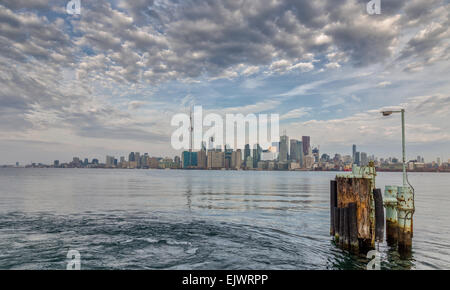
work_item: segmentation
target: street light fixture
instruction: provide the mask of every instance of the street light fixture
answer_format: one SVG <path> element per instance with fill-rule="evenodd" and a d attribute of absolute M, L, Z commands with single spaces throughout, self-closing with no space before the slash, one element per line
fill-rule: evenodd
<path fill-rule="evenodd" d="M 406 169 L 405 142 L 405 117 L 404 119 L 405 110 L 403 109 L 400 110 L 392 111 L 383 111 L 381 112 L 383 116 L 389 116 L 393 114 L 394 113 L 401 113 L 402 131 L 402 154 L 403 172 L 403 186 L 406 187 L 407 185 Z"/>
<path fill-rule="evenodd" d="M 382 111 L 382 116 L 389 116 L 395 113 L 401 113 L 402 131 L 402 150 L 403 172 L 403 187 L 397 187 L 396 197 L 392 190 L 393 186 L 386 186 L 385 197 L 387 232 L 387 238 L 391 240 L 398 240 L 398 248 L 401 253 L 410 253 L 412 245 L 413 221 L 413 214 L 415 210 L 414 201 L 414 189 L 410 186 L 407 178 L 406 169 L 405 140 L 405 109 L 399 110 Z M 396 226 L 398 226 L 398 230 L 397 232 Z"/>

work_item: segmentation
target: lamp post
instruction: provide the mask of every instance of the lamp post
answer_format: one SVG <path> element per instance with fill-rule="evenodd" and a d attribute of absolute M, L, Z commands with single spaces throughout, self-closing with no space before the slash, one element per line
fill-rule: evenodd
<path fill-rule="evenodd" d="M 394 113 L 401 113 L 402 133 L 402 152 L 403 180 L 403 186 L 405 187 L 407 186 L 406 171 L 406 158 L 405 139 L 405 120 L 404 116 L 405 114 L 405 110 L 403 109 L 395 111 L 382 111 L 382 115 L 385 116 L 389 116 L 393 114 Z"/>
<path fill-rule="evenodd" d="M 398 242 L 398 249 L 400 253 L 407 256 L 411 253 L 412 244 L 413 226 L 412 228 L 413 221 L 412 217 L 415 209 L 414 204 L 414 193 L 408 182 L 406 172 L 405 135 L 405 109 L 390 111 L 382 111 L 382 116 L 388 116 L 394 113 L 401 113 L 402 131 L 402 148 L 403 182 L 403 186 L 399 187 L 391 186 L 386 186 L 385 195 L 386 219 L 387 231 L 387 238 L 388 244 Z"/>

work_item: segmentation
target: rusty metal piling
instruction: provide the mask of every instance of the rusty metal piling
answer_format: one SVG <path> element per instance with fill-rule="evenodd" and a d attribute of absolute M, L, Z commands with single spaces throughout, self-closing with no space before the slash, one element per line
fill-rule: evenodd
<path fill-rule="evenodd" d="M 386 186 L 384 196 L 384 203 L 386 210 L 386 241 L 389 246 L 394 247 L 397 245 L 398 237 L 398 229 L 397 206 L 397 198 L 398 186 Z"/>
<path fill-rule="evenodd" d="M 398 187 L 397 200 L 398 226 L 398 251 L 401 253 L 407 253 L 411 252 L 412 246 L 412 233 L 413 235 L 412 226 L 412 222 L 414 210 L 414 201 L 413 190 L 408 186 L 402 186 Z"/>

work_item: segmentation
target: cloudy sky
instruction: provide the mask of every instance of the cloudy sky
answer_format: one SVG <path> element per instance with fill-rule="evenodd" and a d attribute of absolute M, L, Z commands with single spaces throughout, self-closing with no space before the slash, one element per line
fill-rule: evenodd
<path fill-rule="evenodd" d="M 448 0 L 381 0 L 381 15 L 367 15 L 364 0 L 228 1 L 165 1 L 149 0 L 127 1 L 81 0 L 81 15 L 68 15 L 65 8 L 68 0 L 0 0 L 0 164 L 38 162 L 67 161 L 74 156 L 104 159 L 106 154 L 120 156 L 132 151 L 146 152 L 154 156 L 173 156 L 176 152 L 170 146 L 170 135 L 177 128 L 169 126 L 173 114 L 188 111 L 190 104 L 202 105 L 206 112 L 235 113 L 276 113 L 280 115 L 280 130 L 285 129 L 292 139 L 310 134 L 312 145 L 320 145 L 321 152 L 350 154 L 352 143 L 358 144 L 360 150 L 383 157 L 400 155 L 400 119 L 398 115 L 384 118 L 378 112 L 383 108 L 405 107 L 407 114 L 408 158 L 422 155 L 430 161 L 440 157 L 444 160 L 450 159 L 450 42 L 449 17 L 450 5 Z"/>

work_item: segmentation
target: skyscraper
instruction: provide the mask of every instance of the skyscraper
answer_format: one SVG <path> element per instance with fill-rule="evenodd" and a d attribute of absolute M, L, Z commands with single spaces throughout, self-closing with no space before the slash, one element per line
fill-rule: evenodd
<path fill-rule="evenodd" d="M 356 151 L 356 146 L 357 145 L 353 144 L 352 149 L 352 153 L 353 163 L 355 163 L 355 161 L 356 155 L 355 157 Z"/>
<path fill-rule="evenodd" d="M 241 150 L 239 149 L 235 150 L 237 151 L 232 152 L 231 167 L 233 169 L 239 169 L 241 168 L 242 160 Z"/>
<path fill-rule="evenodd" d="M 289 146 L 289 137 L 285 135 L 281 136 L 280 137 L 280 148 L 279 161 L 282 162 L 287 162 L 288 158 Z"/>
<path fill-rule="evenodd" d="M 225 152 L 214 151 L 210 151 L 208 152 L 207 165 L 208 169 L 220 169 L 225 167 Z"/>
<path fill-rule="evenodd" d="M 251 155 L 250 146 L 251 145 L 247 144 L 245 145 L 244 154 L 244 161 L 245 165 L 247 165 L 246 163 L 249 156 Z"/>
<path fill-rule="evenodd" d="M 115 160 L 114 156 L 111 156 L 107 155 L 106 158 L 106 162 L 105 162 L 107 167 L 111 167 L 114 166 L 114 158 Z"/>
<path fill-rule="evenodd" d="M 135 157 L 134 152 L 130 152 L 128 161 L 135 161 Z"/>
<path fill-rule="evenodd" d="M 136 152 L 135 151 L 134 156 L 136 163 L 137 168 L 141 168 L 141 159 L 140 154 L 139 152 Z"/>
<path fill-rule="evenodd" d="M 207 168 L 207 155 L 206 146 L 205 142 L 202 142 L 202 146 L 200 151 L 198 153 L 198 165 L 197 163 L 198 168 L 205 169 Z"/>
<path fill-rule="evenodd" d="M 360 152 L 355 152 L 354 161 L 352 162 L 358 166 L 362 165 L 361 164 L 361 156 Z"/>
<path fill-rule="evenodd" d="M 257 145 L 254 145 L 253 154 L 253 168 L 257 168 L 257 164 L 261 159 L 262 148 L 261 148 L 259 144 L 255 144 Z"/>
<path fill-rule="evenodd" d="M 295 139 L 291 139 L 290 142 L 290 160 L 295 161 L 301 165 L 302 165 L 303 161 L 303 144 L 302 142 Z"/>
<path fill-rule="evenodd" d="M 367 166 L 368 164 L 368 158 L 367 153 L 363 152 L 361 152 L 360 155 L 360 166 Z"/>
<path fill-rule="evenodd" d="M 198 161 L 197 152 L 195 152 L 183 151 L 182 156 L 183 169 L 184 168 L 190 168 L 197 167 L 198 163 Z"/>
<path fill-rule="evenodd" d="M 309 154 L 310 150 L 310 136 L 302 136 L 303 149 L 303 153 L 305 156 Z"/>

